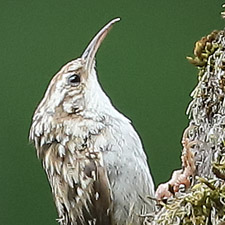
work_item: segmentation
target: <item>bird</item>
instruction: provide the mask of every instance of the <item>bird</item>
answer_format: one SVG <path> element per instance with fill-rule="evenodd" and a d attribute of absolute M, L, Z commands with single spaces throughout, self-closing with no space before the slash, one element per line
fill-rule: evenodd
<path fill-rule="evenodd" d="M 98 80 L 95 64 L 96 64 L 95 56 L 99 47 L 112 27 L 121 18 L 115 18 L 109 22 L 96 34 L 80 57 L 65 64 L 55 75 L 50 82 L 42 99 L 33 114 L 29 136 L 30 141 L 34 143 L 38 157 L 47 176 L 57 211 L 59 224 L 64 225 L 138 225 L 143 223 L 143 214 L 154 212 L 155 203 L 150 196 L 154 196 L 154 182 L 147 161 L 147 157 L 140 138 L 130 120 L 117 110 L 113 105 L 111 100 L 103 90 Z"/>

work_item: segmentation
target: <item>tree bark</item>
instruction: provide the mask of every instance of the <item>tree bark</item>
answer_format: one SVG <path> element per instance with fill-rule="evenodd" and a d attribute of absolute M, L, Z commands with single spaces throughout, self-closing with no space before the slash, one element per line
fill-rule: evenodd
<path fill-rule="evenodd" d="M 160 206 L 158 212 L 153 216 L 146 217 L 146 224 L 183 224 L 187 225 L 192 224 L 216 225 L 225 223 L 225 130 L 225 33 L 223 29 L 222 31 L 214 31 L 210 34 L 204 37 L 195 44 L 194 53 L 194 57 L 186 57 L 190 62 L 197 67 L 199 71 L 198 76 L 198 83 L 194 90 L 191 94 L 192 100 L 187 109 L 187 114 L 189 117 L 189 125 L 184 133 L 183 140 L 187 142 L 183 152 L 183 158 L 187 154 L 187 150 L 191 152 L 193 156 L 193 162 L 195 166 L 193 173 L 188 175 L 191 180 L 190 187 L 184 192 L 179 191 L 171 196 L 166 203 L 159 201 Z M 182 157 L 183 167 L 182 171 L 184 175 L 187 165 Z"/>

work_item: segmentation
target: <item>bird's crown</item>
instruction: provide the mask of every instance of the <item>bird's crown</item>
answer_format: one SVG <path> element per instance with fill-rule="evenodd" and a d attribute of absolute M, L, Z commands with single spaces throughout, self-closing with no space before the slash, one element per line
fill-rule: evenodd
<path fill-rule="evenodd" d="M 107 110 L 111 105 L 110 101 L 102 90 L 97 78 L 95 68 L 95 56 L 98 49 L 100 45 L 108 33 L 114 23 L 120 20 L 118 17 L 104 26 L 95 36 L 89 44 L 86 49 L 83 53 L 81 57 L 68 63 L 64 66 L 61 69 L 52 79 L 41 102 L 36 110 L 36 114 L 48 113 L 50 115 L 56 114 L 58 112 L 62 115 L 63 113 L 70 114 L 74 114 L 81 115 L 88 111 L 103 110 Z"/>

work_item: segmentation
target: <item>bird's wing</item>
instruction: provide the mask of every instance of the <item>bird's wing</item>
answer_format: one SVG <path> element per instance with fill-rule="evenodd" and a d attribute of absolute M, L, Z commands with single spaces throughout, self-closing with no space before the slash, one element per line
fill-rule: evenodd
<path fill-rule="evenodd" d="M 95 173 L 96 171 L 97 176 L 93 184 L 92 200 L 93 204 L 93 215 L 96 219 L 96 224 L 103 225 L 108 224 L 112 224 L 112 220 L 111 216 L 112 210 L 112 197 L 106 170 L 103 166 L 98 165 L 96 168 Z"/>
<path fill-rule="evenodd" d="M 42 151 L 41 158 L 51 186 L 55 202 L 59 215 L 59 221 L 63 224 L 76 224 L 81 225 L 85 224 L 108 225 L 112 224 L 111 220 L 112 204 L 112 197 L 109 182 L 106 171 L 103 164 L 102 153 L 94 151 L 86 145 L 78 144 L 80 140 L 70 140 L 64 146 L 62 143 L 56 142 L 52 143 L 45 151 Z"/>

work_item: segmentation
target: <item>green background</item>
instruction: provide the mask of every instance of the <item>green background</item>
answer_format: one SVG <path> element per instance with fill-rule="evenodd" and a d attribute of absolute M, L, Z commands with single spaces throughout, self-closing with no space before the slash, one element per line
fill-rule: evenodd
<path fill-rule="evenodd" d="M 190 99 L 189 94 L 196 84 L 197 70 L 186 61 L 185 56 L 192 55 L 194 42 L 215 29 L 223 29 L 224 21 L 220 16 L 222 1 L 212 0 L 139 0 L 128 1 L 116 0 L 109 1 L 77 0 L 39 0 L 33 1 L 27 0 L 0 0 L 0 104 L 0 142 L 0 224 L 5 225 L 54 225 L 57 216 L 48 184 L 40 163 L 36 157 L 34 148 L 28 143 L 28 133 L 33 111 L 40 100 L 51 78 L 64 63 L 80 55 L 96 32 L 106 23 L 113 18 L 118 17 L 123 19 L 116 24 L 102 45 L 97 55 L 97 68 L 100 81 L 104 89 L 111 98 L 115 106 L 132 120 L 143 141 L 146 150 L 149 156 L 149 161 L 156 184 L 165 181 L 169 178 L 171 171 L 180 167 L 179 157 L 182 148 L 180 142 L 182 133 L 188 122 L 185 111 Z"/>

